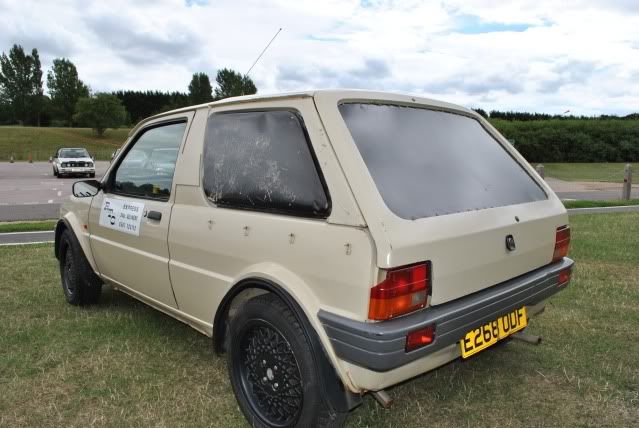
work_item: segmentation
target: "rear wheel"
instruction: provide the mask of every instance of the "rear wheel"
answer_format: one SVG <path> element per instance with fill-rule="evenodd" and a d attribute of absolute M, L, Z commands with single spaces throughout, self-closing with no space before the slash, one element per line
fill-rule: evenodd
<path fill-rule="evenodd" d="M 101 294 L 102 285 L 99 279 L 92 270 L 79 245 L 73 238 L 69 230 L 65 230 L 62 234 L 59 245 L 59 261 L 62 286 L 67 302 L 74 305 L 79 305 L 94 304 L 98 302 Z"/>
<path fill-rule="evenodd" d="M 291 309 L 274 294 L 264 294 L 250 300 L 240 308 L 230 322 L 229 331 L 230 342 L 227 354 L 227 362 L 232 385 L 237 400 L 250 425 L 256 427 L 340 427 L 343 423 L 347 414 L 333 412 L 324 399 L 313 354 L 305 332 Z"/>

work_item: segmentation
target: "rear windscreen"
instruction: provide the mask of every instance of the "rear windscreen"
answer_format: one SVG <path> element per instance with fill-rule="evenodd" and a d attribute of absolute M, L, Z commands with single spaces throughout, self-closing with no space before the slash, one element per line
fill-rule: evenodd
<path fill-rule="evenodd" d="M 339 110 L 366 165 L 386 205 L 398 216 L 407 219 L 414 219 L 517 204 L 548 199 L 542 189 L 491 135 L 482 126 L 477 120 L 462 115 L 413 107 L 360 103 L 347 103 L 339 105 Z"/>

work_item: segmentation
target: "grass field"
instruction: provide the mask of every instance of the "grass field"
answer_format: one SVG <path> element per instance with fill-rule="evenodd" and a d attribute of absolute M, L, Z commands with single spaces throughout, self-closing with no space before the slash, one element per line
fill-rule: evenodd
<path fill-rule="evenodd" d="M 546 177 L 550 177 L 568 181 L 588 181 L 611 182 L 623 182 L 625 163 L 543 163 Z M 633 172 L 635 177 L 639 175 L 639 163 L 633 163 Z"/>
<path fill-rule="evenodd" d="M 72 307 L 64 301 L 51 245 L 0 247 L 0 324 L 0 426 L 194 426 L 239 427 L 246 425 L 231 392 L 224 359 L 214 355 L 210 340 L 188 327 L 120 293 L 106 290 L 102 304 L 87 308 Z M 552 298 L 544 314 L 532 321 L 529 330 L 544 337 L 541 347 L 513 341 L 463 362 L 457 361 L 389 390 L 397 403 L 389 410 L 381 409 L 369 395 L 348 420 L 349 427 L 400 427 L 521 426 L 546 427 L 633 426 L 639 417 L 639 239 L 639 214 L 588 215 L 572 218 L 573 244 L 572 257 L 578 262 L 570 288 Z"/>
<path fill-rule="evenodd" d="M 54 229 L 57 221 L 52 220 L 50 221 L 44 221 L 22 222 L 0 222 L 0 233 L 18 232 L 31 231 L 50 231 Z"/>
<path fill-rule="evenodd" d="M 96 136 L 90 128 L 53 128 L 19 127 L 0 127 L 0 162 L 6 162 L 12 154 L 16 161 L 27 160 L 30 152 L 34 161 L 44 161 L 49 159 L 59 147 L 84 147 L 98 160 L 109 160 L 113 151 L 120 147 L 127 137 L 129 129 L 108 129 L 103 137 Z"/>

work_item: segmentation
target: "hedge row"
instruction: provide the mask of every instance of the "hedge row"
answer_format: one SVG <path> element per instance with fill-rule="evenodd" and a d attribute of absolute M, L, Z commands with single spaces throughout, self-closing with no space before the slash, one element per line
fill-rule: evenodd
<path fill-rule="evenodd" d="M 513 142 L 518 151 L 530 162 L 639 162 L 639 120 L 601 119 L 557 119 L 533 121 L 511 121 L 499 119 L 490 119 L 491 123 L 508 139 Z"/>

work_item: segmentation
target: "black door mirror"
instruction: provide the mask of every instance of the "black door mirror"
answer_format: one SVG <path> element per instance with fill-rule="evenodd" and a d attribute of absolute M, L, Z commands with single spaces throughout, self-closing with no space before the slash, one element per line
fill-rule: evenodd
<path fill-rule="evenodd" d="M 81 198 L 94 196 L 98 193 L 101 188 L 101 183 L 97 180 L 85 180 L 81 181 L 78 181 L 73 184 L 72 190 L 72 194 L 76 197 Z"/>

